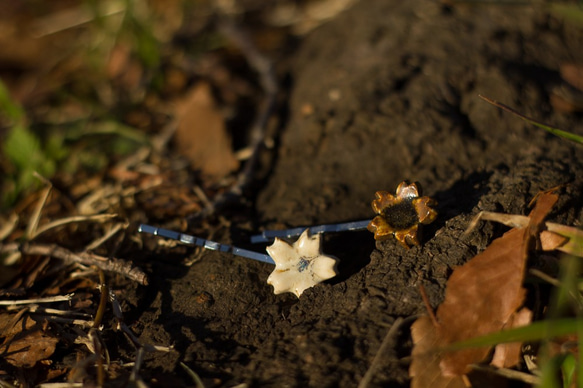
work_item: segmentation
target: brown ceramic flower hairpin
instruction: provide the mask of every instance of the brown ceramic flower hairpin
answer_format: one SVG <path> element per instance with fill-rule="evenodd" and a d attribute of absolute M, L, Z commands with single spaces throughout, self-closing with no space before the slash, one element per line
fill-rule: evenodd
<path fill-rule="evenodd" d="M 362 230 L 367 229 L 374 233 L 375 240 L 384 240 L 393 236 L 406 248 L 415 245 L 419 245 L 419 238 L 420 224 L 429 224 L 437 218 L 437 212 L 430 207 L 436 205 L 436 201 L 428 197 L 420 197 L 420 189 L 415 183 L 409 184 L 404 180 L 397 188 L 395 196 L 385 191 L 379 191 L 375 193 L 376 198 L 372 203 L 373 210 L 378 214 L 373 220 L 353 221 L 344 223 L 309 226 L 311 234 Z M 267 230 L 251 237 L 251 243 L 272 242 L 274 238 L 290 238 L 299 236 L 307 227 L 298 227 L 284 230 Z"/>
<path fill-rule="evenodd" d="M 419 188 L 415 183 L 409 184 L 405 180 L 397 188 L 395 196 L 386 191 L 377 191 L 375 194 L 376 199 L 372 201 L 372 208 L 378 215 L 368 224 L 367 229 L 373 233 L 376 240 L 385 240 L 393 236 L 407 249 L 414 245 L 419 245 L 419 228 L 420 224 L 428 224 L 434 221 L 437 216 L 437 212 L 430 207 L 436 205 L 435 201 L 429 197 L 421 197 Z"/>

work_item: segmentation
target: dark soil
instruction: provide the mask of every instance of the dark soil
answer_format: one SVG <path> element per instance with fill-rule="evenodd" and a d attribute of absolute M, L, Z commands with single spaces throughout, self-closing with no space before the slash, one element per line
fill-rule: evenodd
<path fill-rule="evenodd" d="M 525 114 L 567 130 L 583 133 L 581 115 L 553 113 L 548 95 L 560 81 L 558 70 L 562 62 L 583 62 L 583 31 L 531 7 L 490 6 L 445 6 L 433 1 L 365 0 L 310 34 L 279 66 L 281 78 L 288 81 L 288 95 L 282 111 L 283 128 L 275 149 L 276 164 L 257 194 L 251 218 L 232 217 L 230 235 L 214 236 L 220 241 L 262 251 L 266 246 L 251 247 L 241 236 L 263 229 L 321 224 L 373 218 L 370 204 L 377 190 L 393 191 L 402 180 L 421 183 L 425 194 L 438 200 L 438 221 L 424 229 L 423 245 L 406 250 L 394 240 L 376 243 L 369 231 L 326 235 L 324 251 L 340 258 L 340 276 L 306 291 L 298 300 L 293 294 L 274 295 L 266 280 L 273 267 L 218 252 L 206 252 L 189 268 L 181 264 L 185 255 L 201 255 L 189 248 L 158 248 L 149 236 L 137 264 L 150 271 L 150 285 L 129 290 L 124 295 L 125 318 L 144 342 L 175 345 L 172 353 L 148 353 L 143 376 L 164 385 L 192 385 L 192 381 L 179 365 L 180 360 L 199 375 L 207 386 L 233 386 L 243 382 L 251 386 L 298 387 L 355 387 L 363 378 L 395 318 L 425 313 L 419 289 L 423 285 L 434 308 L 441 302 L 450 271 L 473 257 L 508 228 L 485 223 L 465 238 L 461 236 L 471 218 L 482 210 L 528 214 L 528 203 L 539 191 L 563 184 L 560 201 L 550 218 L 571 225 L 582 219 L 580 193 L 583 186 L 581 147 L 550 135 L 480 100 L 478 93 L 506 103 Z M 389 352 L 381 355 L 370 386 L 408 386 L 409 325 L 404 325 Z"/>

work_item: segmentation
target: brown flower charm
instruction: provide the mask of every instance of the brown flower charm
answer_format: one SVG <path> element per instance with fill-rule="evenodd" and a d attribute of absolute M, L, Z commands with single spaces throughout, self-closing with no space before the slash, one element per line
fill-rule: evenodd
<path fill-rule="evenodd" d="M 386 191 L 377 191 L 375 194 L 376 199 L 372 201 L 372 209 L 378 214 L 369 224 L 367 228 L 370 232 L 374 233 L 375 240 L 385 240 L 394 235 L 397 240 L 407 249 L 414 245 L 419 245 L 418 233 L 420 224 L 428 224 L 434 221 L 437 216 L 437 212 L 430 207 L 436 205 L 435 201 L 429 197 L 420 197 L 419 189 L 415 183 L 409 184 L 404 180 L 397 188 L 395 196 Z"/>

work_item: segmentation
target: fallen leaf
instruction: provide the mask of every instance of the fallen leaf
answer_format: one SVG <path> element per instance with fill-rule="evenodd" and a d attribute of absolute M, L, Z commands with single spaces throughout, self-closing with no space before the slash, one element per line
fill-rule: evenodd
<path fill-rule="evenodd" d="M 570 113 L 580 111 L 583 109 L 583 66 L 579 64 L 565 63 L 560 66 L 560 72 L 563 82 L 553 88 L 550 97 L 551 104 L 555 110 L 564 113 Z"/>
<path fill-rule="evenodd" d="M 440 340 L 437 334 L 437 330 L 429 316 L 423 316 L 416 320 L 411 327 L 411 333 L 414 346 L 412 353 L 412 361 L 409 370 L 409 374 L 411 378 L 411 388 L 425 388 L 429 387 L 436 388 L 467 388 L 461 376 L 443 376 L 440 367 L 441 356 L 435 349 L 439 347 Z"/>
<path fill-rule="evenodd" d="M 557 233 L 552 232 L 548 231 L 542 231 L 540 235 L 541 247 L 543 251 L 550 251 L 558 249 L 566 244 L 569 240 L 569 239 Z"/>
<path fill-rule="evenodd" d="M 539 226 L 535 227 L 535 232 L 543 228 L 538 235 L 541 245 L 542 250 L 546 251 L 557 250 L 579 257 L 583 257 L 583 230 L 575 227 L 549 222 L 542 223 L 547 213 L 554 204 L 558 198 L 555 194 L 546 193 L 541 195 L 542 201 L 540 209 L 548 209 L 544 211 L 541 210 L 542 218 L 533 221 L 532 215 L 528 216 L 490 212 L 485 211 L 481 212 L 471 221 L 469 226 L 464 234 L 467 234 L 474 229 L 480 220 L 488 220 L 498 222 L 511 227 L 520 228 L 528 227 L 533 222 L 538 222 Z"/>
<path fill-rule="evenodd" d="M 26 310 L 22 310 L 16 314 L 4 312 L 0 316 L 0 338 L 12 337 L 36 325 L 36 322 L 31 319 L 26 315 L 25 316 Z"/>
<path fill-rule="evenodd" d="M 568 241 L 556 247 L 557 250 L 580 257 L 583 257 L 583 230 L 573 227 L 562 225 L 561 224 L 547 223 L 548 232 L 556 233 L 563 237 L 568 239 Z M 541 232 L 541 239 L 545 237 Z"/>
<path fill-rule="evenodd" d="M 129 90 L 134 90 L 138 88 L 144 71 L 139 62 L 132 57 L 131 47 L 120 43 L 113 48 L 109 54 L 109 59 L 106 66 L 107 75 L 111 80 L 115 80 L 121 84 L 125 88 Z"/>
<path fill-rule="evenodd" d="M 11 213 L 7 218 L 0 216 L 0 241 L 6 239 L 15 229 L 17 225 L 19 220 L 19 216 L 15 213 Z"/>
<path fill-rule="evenodd" d="M 17 367 L 29 368 L 34 366 L 39 361 L 47 359 L 54 353 L 58 339 L 42 331 L 39 325 L 37 329 L 25 334 L 24 336 L 18 335 L 14 337 L 7 339 L 4 344 L 0 347 L 0 351 L 7 362 Z"/>
<path fill-rule="evenodd" d="M 551 192 L 546 192 L 539 194 L 536 198 L 536 204 L 535 206 L 529 215 L 529 223 L 530 235 L 535 237 L 538 233 L 542 227 L 544 219 L 545 219 L 552 208 L 558 200 L 558 195 Z"/>
<path fill-rule="evenodd" d="M 231 140 L 226 130 L 224 119 L 217 106 L 212 95 L 210 85 L 205 82 L 200 82 L 192 90 L 183 103 L 179 104 L 176 114 L 178 125 L 174 138 L 179 153 L 188 159 L 192 167 L 201 171 L 202 175 L 212 180 L 217 180 L 236 170 L 239 166 L 239 162 L 235 157 L 232 149 Z"/>
<path fill-rule="evenodd" d="M 500 344 L 495 347 L 493 358 L 490 364 L 493 366 L 500 368 L 510 368 L 518 364 L 521 358 L 522 348 L 522 343 L 503 343 L 505 344 Z M 504 329 L 516 328 L 530 324 L 532 319 L 532 312 L 527 308 L 523 308 L 513 315 Z"/>
<path fill-rule="evenodd" d="M 437 331 L 443 346 L 467 339 L 499 331 L 509 324 L 511 318 L 523 303 L 526 291 L 522 286 L 526 261 L 531 243 L 537 238 L 545 218 L 559 197 L 551 192 L 544 192 L 538 196 L 535 206 L 529 216 L 529 223 L 527 227 L 513 229 L 491 243 L 487 249 L 453 272 L 448 282 L 444 301 L 439 307 L 436 314 L 439 324 Z M 462 375 L 469 372 L 468 365 L 483 361 L 490 351 L 490 347 L 480 347 L 444 353 L 440 365 L 444 375 Z"/>
<path fill-rule="evenodd" d="M 560 71 L 561 77 L 571 85 L 579 90 L 583 91 L 583 65 L 579 64 L 565 63 L 560 66 Z"/>
<path fill-rule="evenodd" d="M 569 89 L 563 88 L 555 88 L 549 98 L 551 105 L 555 111 L 562 113 L 571 113 L 581 111 L 583 108 L 583 101 L 579 95 L 573 95 L 573 94 Z"/>
<path fill-rule="evenodd" d="M 522 285 L 526 255 L 523 248 L 525 229 L 512 229 L 500 238 L 494 240 L 486 250 L 461 267 L 455 270 L 448 281 L 444 302 L 439 307 L 436 314 L 439 322 L 438 335 L 444 345 L 501 330 L 513 314 L 523 303 L 525 291 Z M 467 365 L 482 361 L 490 350 L 489 346 L 480 348 L 472 348 L 444 354 L 440 365 L 444 375 L 462 375 L 468 372 Z"/>

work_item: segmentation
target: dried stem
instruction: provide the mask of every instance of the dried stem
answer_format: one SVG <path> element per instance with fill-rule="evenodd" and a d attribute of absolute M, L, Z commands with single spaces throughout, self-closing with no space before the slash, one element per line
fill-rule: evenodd
<path fill-rule="evenodd" d="M 101 292 L 100 302 L 94 319 L 93 328 L 98 328 L 101 324 L 105 311 L 108 299 L 109 293 L 109 288 L 105 282 L 105 277 L 103 271 L 99 269 L 100 286 L 99 284 L 100 294 Z"/>
<path fill-rule="evenodd" d="M 41 200 L 36 204 L 35 209 L 30 218 L 26 231 L 26 235 L 28 239 L 33 239 L 36 235 L 37 228 L 40 221 L 40 216 L 43 208 L 52 190 L 52 184 L 47 181 L 47 185 L 48 185 L 45 189 L 43 194 Z"/>
<path fill-rule="evenodd" d="M 109 294 L 109 298 L 111 303 L 114 316 L 116 318 L 118 327 L 130 340 L 137 350 L 135 363 L 130 377 L 130 381 L 138 382 L 141 381 L 139 377 L 139 370 L 143 362 L 144 352 L 146 351 L 151 352 L 156 351 L 169 352 L 173 347 L 145 344 L 143 344 L 130 328 L 124 323 L 122 309 L 114 293 L 110 291 Z"/>
<path fill-rule="evenodd" d="M 398 333 L 400 328 L 405 324 L 410 321 L 417 318 L 417 316 L 413 316 L 405 319 L 399 317 L 396 319 L 384 338 L 382 343 L 363 379 L 359 382 L 358 388 L 364 388 L 368 387 L 371 381 L 379 366 L 381 360 L 384 355 L 386 355 L 391 346 L 396 342 L 396 337 Z"/>
<path fill-rule="evenodd" d="M 69 294 L 67 295 L 62 295 L 50 297 L 42 298 L 31 299 L 19 300 L 10 300 L 0 301 L 0 305 L 3 306 L 18 305 L 27 304 L 48 303 L 52 303 L 64 301 L 70 301 L 74 294 Z"/>
<path fill-rule="evenodd" d="M 117 214 L 95 214 L 97 215 L 85 216 L 75 216 L 63 218 L 56 220 L 36 229 L 34 236 L 30 236 L 30 239 L 35 238 L 41 234 L 60 226 L 69 224 L 73 223 L 88 222 L 105 222 L 117 217 Z"/>
<path fill-rule="evenodd" d="M 253 180 L 253 174 L 259 161 L 260 153 L 265 144 L 268 122 L 275 109 L 278 86 L 273 64 L 268 58 L 259 52 L 249 36 L 231 21 L 225 20 L 220 23 L 219 28 L 233 43 L 237 45 L 246 58 L 250 66 L 256 71 L 265 94 L 264 99 L 250 133 L 250 143 L 251 155 L 238 175 L 236 183 L 228 191 L 217 196 L 210 205 L 199 212 L 188 217 L 189 221 L 205 217 L 238 200 Z"/>
<path fill-rule="evenodd" d="M 37 255 L 53 257 L 69 263 L 76 263 L 91 266 L 95 266 L 104 271 L 116 272 L 143 285 L 148 285 L 147 275 L 140 269 L 123 260 L 114 258 L 110 259 L 102 256 L 87 252 L 83 252 L 75 253 L 55 244 L 37 244 L 25 243 L 21 244 L 15 243 L 0 244 L 0 253 L 8 253 L 16 251 L 29 255 Z"/>

